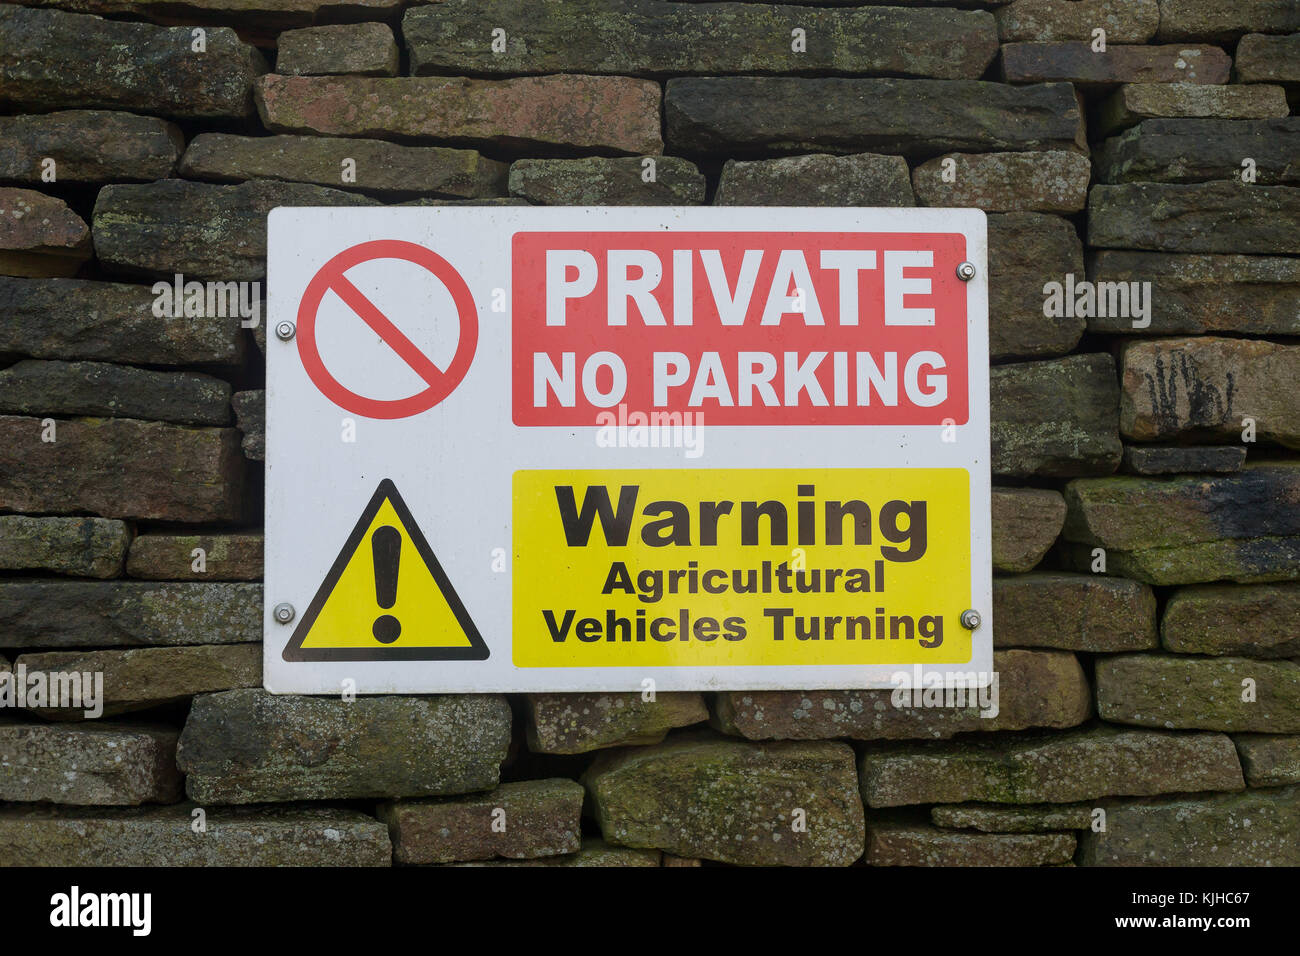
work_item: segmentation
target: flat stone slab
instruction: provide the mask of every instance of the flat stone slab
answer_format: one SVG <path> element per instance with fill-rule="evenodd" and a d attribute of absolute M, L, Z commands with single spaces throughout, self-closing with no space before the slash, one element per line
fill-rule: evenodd
<path fill-rule="evenodd" d="M 955 154 L 930 160 L 913 169 L 912 179 L 919 206 L 976 207 L 992 212 L 1033 211 L 1048 213 L 1073 213 L 1085 208 L 1091 172 L 1090 158 L 1078 151 L 1046 151 L 970 154 Z M 945 181 L 945 174 L 950 169 L 955 179 L 951 182 Z"/>
<path fill-rule="evenodd" d="M 192 803 L 166 807 L 126 810 L 0 808 L 0 843 L 7 848 L 2 865 L 88 867 L 97 866 L 391 866 L 391 847 L 385 825 L 355 810 L 335 808 L 257 808 L 195 807 Z M 201 810 L 204 830 L 194 830 Z"/>
<path fill-rule="evenodd" d="M 206 49 L 202 57 L 191 53 L 191 27 L 165 27 L 45 9 L 5 6 L 0 12 L 0 96 L 19 109 L 47 110 L 65 108 L 121 109 L 194 119 L 243 119 L 252 115 L 252 85 L 254 77 L 266 71 L 266 62 L 256 48 L 243 42 L 230 27 L 206 27 Z"/>
<path fill-rule="evenodd" d="M 24 359 L 0 371 L 0 413 L 39 416 L 97 416 L 198 425 L 226 425 L 230 419 L 230 385 L 222 379 L 203 373 L 156 371 L 99 362 L 71 362 Z"/>
<path fill-rule="evenodd" d="M 580 159 L 522 159 L 514 162 L 509 169 L 509 194 L 539 205 L 692 205 L 704 202 L 706 188 L 705 177 L 693 163 L 677 157 L 628 157 L 612 158 L 595 157 Z"/>
<path fill-rule="evenodd" d="M 184 137 L 177 126 L 159 118 L 102 110 L 68 110 L 51 113 L 0 117 L 0 179 L 40 185 L 46 168 L 45 160 L 53 160 L 57 183 L 106 183 L 116 181 L 149 181 L 170 176 L 184 146 Z"/>
<path fill-rule="evenodd" d="M 85 805 L 134 805 L 178 800 L 184 783 L 175 763 L 177 732 L 170 728 L 128 724 L 92 723 L 76 726 L 11 723 L 0 723 L 0 800 Z M 0 845 L 8 845 L 1 836 Z"/>
<path fill-rule="evenodd" d="M 1160 10 L 1157 0 L 1017 0 L 995 10 L 1001 41 L 1005 43 L 1020 41 L 1092 41 L 1094 28 L 1104 29 L 1108 44 L 1138 44 L 1148 42 L 1155 34 L 1160 22 Z"/>
<path fill-rule="evenodd" d="M 1090 803 L 1071 804 L 1006 805 L 986 804 L 936 805 L 931 812 L 932 822 L 941 827 L 976 830 L 989 833 L 1030 833 L 1047 831 L 1085 830 L 1091 828 L 1095 807 Z"/>
<path fill-rule="evenodd" d="M 1068 728 L 1084 722 L 1091 714 L 1091 689 L 1080 665 L 1072 654 L 1048 651 L 1002 650 L 994 652 L 994 669 L 998 675 L 997 699 L 974 689 L 974 678 L 961 697 L 926 696 L 923 689 L 899 691 L 887 690 L 745 691 L 719 692 L 715 704 L 715 725 L 726 733 L 757 740 L 848 738 L 864 740 L 947 738 L 959 733 L 1019 730 L 1034 727 Z"/>
<path fill-rule="evenodd" d="M 168 583 L 109 581 L 67 581 L 32 579 L 0 580 L 0 625 L 8 646 L 20 648 L 83 648 L 113 646 L 162 646 L 260 642 L 262 635 L 262 588 L 260 584 L 233 583 Z"/>
<path fill-rule="evenodd" d="M 486 793 L 447 800 L 398 801 L 382 805 L 378 816 L 388 824 L 395 860 L 400 863 L 441 863 L 499 858 L 525 859 L 573 854 L 581 849 L 581 814 L 584 797 L 583 786 L 571 780 L 557 778 L 506 783 Z"/>
<path fill-rule="evenodd" d="M 1272 33 L 1287 33 L 1300 31 L 1300 10 L 1284 0 L 1239 0 L 1230 4 L 1222 4 L 1212 0 L 1160 0 L 1161 19 L 1157 40 L 1185 40 L 1206 39 L 1221 42 L 1232 42 L 1244 34 L 1256 31 Z"/>
<path fill-rule="evenodd" d="M 262 533 L 246 533 L 194 535 L 145 534 L 134 539 L 126 558 L 126 573 L 129 577 L 156 580 L 257 581 L 262 578 L 264 541 Z"/>
<path fill-rule="evenodd" d="M 1106 136 L 1148 118 L 1190 118 L 1263 119 L 1288 116 L 1289 110 L 1284 87 L 1274 85 L 1206 85 L 1191 83 L 1130 83 L 1122 86 L 1108 97 L 1101 105 L 1098 112 L 1098 131 Z"/>
<path fill-rule="evenodd" d="M 0 415 L 0 508 L 13 511 L 64 514 L 88 511 L 105 517 L 197 522 L 228 522 L 242 517 L 244 506 L 242 495 L 245 469 L 238 445 L 238 432 L 229 428 L 197 428 L 120 418 L 87 418 L 58 421 L 51 433 L 43 418 Z"/>
<path fill-rule="evenodd" d="M 1242 37 L 1237 47 L 1235 62 L 1236 79 L 1241 83 L 1259 84 L 1264 82 L 1281 83 L 1300 83 L 1300 34 L 1300 26 L 1292 34 L 1281 36 L 1252 33 Z"/>
<path fill-rule="evenodd" d="M 991 359 L 1019 358 L 1040 359 L 1068 353 L 1078 345 L 1086 324 L 1084 318 L 1074 315 L 1046 316 L 1044 306 L 1044 286 L 1050 282 L 1065 282 L 1067 274 L 1082 275 L 1084 268 L 1083 245 L 1073 223 L 1059 216 L 1030 212 L 988 214 L 989 262 L 989 346 Z"/>
<path fill-rule="evenodd" d="M 251 5 L 245 0 L 59 0 L 61 5 L 87 13 L 119 16 L 165 23 L 183 17 L 185 23 L 239 23 L 241 31 L 257 37 L 260 46 L 275 47 L 276 32 L 286 28 L 306 26 L 320 18 L 362 16 L 383 19 L 395 14 L 400 6 L 399 0 L 279 0 Z"/>
<path fill-rule="evenodd" d="M 1300 582 L 1241 586 L 1227 585 L 1202 585 L 1177 589 L 1167 599 L 1161 624 L 1161 641 L 1165 650 L 1178 653 L 1266 658 L 1300 658 L 1300 636 L 1295 625 L 1300 619 Z"/>
<path fill-rule="evenodd" d="M 252 180 L 234 186 L 169 179 L 146 184 L 105 186 L 97 195 L 93 218 L 95 252 L 101 264 L 110 271 L 171 279 L 179 272 L 188 279 L 211 279 L 224 282 L 261 280 L 266 274 L 266 218 L 276 206 L 350 206 L 377 205 L 377 200 L 354 193 L 304 183 Z"/>
<path fill-rule="evenodd" d="M 635 78 L 562 75 L 489 80 L 454 77 L 307 77 L 268 75 L 257 81 L 256 100 L 263 123 L 271 132 L 431 140 L 446 144 L 515 149 L 556 148 L 598 150 L 635 154 L 658 154 L 664 149 L 660 131 L 661 88 L 657 82 Z"/>
<path fill-rule="evenodd" d="M 1274 442 L 1290 448 L 1300 448 L 1300 396 L 1292 384 L 1300 378 L 1300 347 L 1246 339 L 1206 336 L 1125 342 L 1120 355 L 1121 383 L 1120 429 L 1123 436 L 1139 441 L 1210 440 L 1242 442 L 1247 420 L 1253 423 L 1255 440 Z"/>
<path fill-rule="evenodd" d="M 180 161 L 180 174 L 188 178 L 224 182 L 237 182 L 257 179 L 291 181 L 394 198 L 428 195 L 468 198 L 501 196 L 505 192 L 507 164 L 486 158 L 474 150 L 421 146 L 404 146 L 379 140 L 290 135 L 247 137 L 218 133 L 201 133 L 191 141 Z M 353 175 L 345 181 L 345 167 Z"/>
<path fill-rule="evenodd" d="M 1249 462 L 1240 472 L 1228 475 L 1157 478 L 1131 476 L 1075 480 L 1066 485 L 1067 517 L 1062 537 L 1075 545 L 1073 562 L 1086 569 L 1098 546 L 1105 551 L 1108 573 L 1119 574 L 1155 584 L 1189 584 L 1228 579 L 1246 584 L 1300 578 L 1300 516 L 1290 504 L 1300 492 L 1300 469 L 1289 461 Z"/>
<path fill-rule="evenodd" d="M 1066 518 L 1064 535 L 1069 540 L 1124 550 L 1185 544 L 1222 537 L 1252 537 L 1300 533 L 1300 516 L 1285 505 L 1300 488 L 1300 464 L 1286 462 L 1250 463 L 1234 475 L 1164 479 L 1125 476 L 1077 479 L 1065 485 Z M 1244 520 L 1230 520 L 1230 511 L 1250 511 Z"/>
<path fill-rule="evenodd" d="M 1193 184 L 1157 183 L 1132 183 L 1094 186 L 1089 194 L 1088 235 L 1090 244 L 1099 247 L 1194 253 L 1246 253 L 1300 255 L 1300 231 L 1293 228 L 1300 219 L 1300 187 L 1286 186 L 1248 185 L 1237 182 L 1213 182 Z"/>
<path fill-rule="evenodd" d="M 1300 183 L 1300 116 L 1257 120 L 1185 119 L 1149 119 L 1104 143 L 1095 160 L 1100 183 L 1143 182 L 1167 182 L 1190 183 L 1214 180 L 1241 180 L 1244 157 L 1254 160 L 1255 183 L 1265 185 Z"/>
<path fill-rule="evenodd" d="M 1097 653 L 1154 649 L 1158 646 L 1156 597 L 1150 587 L 1140 582 L 1101 575 L 1043 571 L 1009 577 L 995 577 L 993 593 L 994 647 L 1040 647 Z"/>
<path fill-rule="evenodd" d="M 504 51 L 485 41 L 484 11 L 478 0 L 441 0 L 435 5 L 411 7 L 402 19 L 402 32 L 411 57 L 411 74 L 531 74 L 576 73 L 651 76 L 787 73 L 877 74 L 979 79 L 998 52 L 997 26 L 992 16 L 984 11 L 908 7 L 823 9 L 815 6 L 686 3 L 669 5 L 655 0 L 568 0 L 561 6 L 540 5 L 529 0 L 496 0 L 492 22 L 505 24 Z M 802 30 L 807 41 L 802 50 L 795 50 L 793 31 Z"/>
<path fill-rule="evenodd" d="M 992 473 L 1009 477 L 1089 475 L 1108 474 L 1117 468 L 1123 452 L 1118 433 L 1119 389 L 1111 356 L 1094 352 L 1061 359 L 994 366 L 990 376 Z"/>
<path fill-rule="evenodd" d="M 803 205 L 820 206 L 913 206 L 915 202 L 908 165 L 902 157 L 863 153 L 839 156 L 823 152 L 764 160 L 727 160 L 723 167 L 714 204 L 724 206 L 736 205 L 785 206 Z"/>
<path fill-rule="evenodd" d="M 1158 728 L 1285 733 L 1300 733 L 1300 663 L 1289 661 L 1265 661 L 1232 657 L 1205 658 L 1145 654 L 1111 656 L 1097 661 L 1095 673 L 1098 714 L 1104 721 Z"/>
<path fill-rule="evenodd" d="M 1055 541 L 1064 523 L 1065 503 L 1059 492 L 1043 489 L 994 487 L 991 495 L 993 569 L 998 572 L 1023 572 L 1031 570 L 1040 562 Z"/>
<path fill-rule="evenodd" d="M 625 693 L 576 693 L 530 694 L 525 696 L 528 721 L 526 731 L 529 750 L 539 753 L 573 754 L 614 747 L 660 743 L 671 729 L 693 725 L 708 720 L 709 714 L 701 694 L 692 692 L 656 694 L 653 701 L 646 701 L 639 692 Z"/>
<path fill-rule="evenodd" d="M 63 200 L 35 190 L 12 187 L 0 187 L 0 271 L 8 275 L 36 277 L 58 277 L 74 275 L 92 255 L 89 229 L 86 224 Z"/>
<path fill-rule="evenodd" d="M 1240 793 L 1167 798 L 1108 806 L 1106 831 L 1082 834 L 1080 860 L 1086 866 L 1300 866 L 1300 843 L 1293 838 L 1300 829 L 1300 787 L 1292 786 Z"/>
<path fill-rule="evenodd" d="M 0 324 L 0 351 L 53 359 L 84 359 L 168 366 L 199 364 L 237 365 L 243 354 L 243 333 L 238 316 L 209 317 L 181 322 L 155 316 L 152 309 L 158 297 L 149 286 L 64 278 L 38 279 L 0 276 L 0 308 L 7 320 Z"/>
<path fill-rule="evenodd" d="M 769 77 L 682 77 L 667 81 L 664 104 L 666 139 L 672 152 L 722 154 L 761 149 L 781 153 L 823 152 L 842 153 L 881 152 L 928 158 L 943 151 L 1085 148 L 1082 119 L 1072 85 L 1046 84 L 1019 87 L 973 80 L 948 80 Z M 822 109 L 809 111 L 809 103 L 824 104 Z"/>
<path fill-rule="evenodd" d="M 1135 474 L 1148 475 L 1202 473 L 1230 474 L 1240 471 L 1246 459 L 1246 450 L 1244 446 L 1125 446 L 1122 469 Z"/>
<path fill-rule="evenodd" d="M 311 75 L 344 74 L 371 76 L 397 76 L 400 68 L 400 51 L 391 27 L 385 23 L 366 23 L 325 25 L 285 31 L 277 37 L 276 69 L 278 73 L 290 75 Z"/>
<path fill-rule="evenodd" d="M 1156 585 L 1168 586 L 1220 581 L 1231 581 L 1244 584 L 1300 579 L 1300 534 L 1254 539 L 1220 539 L 1173 546 L 1125 551 L 1106 550 L 1107 572 Z M 1096 549 L 1074 544 L 1065 544 L 1058 552 L 1065 565 L 1082 570 L 1087 569 Z"/>
<path fill-rule="evenodd" d="M 1195 334 L 1215 332 L 1249 335 L 1300 335 L 1300 260 L 1281 256 L 1181 254 L 1104 249 L 1090 254 L 1087 277 L 1095 283 L 1138 283 L 1150 282 L 1148 326 L 1134 329 L 1132 317 L 1112 314 L 1088 316 L 1088 330 L 1108 334 L 1147 335 Z"/>
<path fill-rule="evenodd" d="M 20 655 L 14 666 L 25 666 L 28 671 L 81 673 L 102 675 L 103 693 L 100 702 L 106 715 L 120 714 L 187 699 L 197 694 L 248 687 L 260 687 L 262 683 L 262 649 L 257 643 L 121 649 L 73 652 L 50 652 Z M 46 719 L 82 719 L 83 709 L 60 709 L 52 701 L 34 712 Z"/>
<path fill-rule="evenodd" d="M 1249 787 L 1268 787 L 1300 783 L 1300 736 L 1285 734 L 1235 734 L 1234 738 Z"/>
<path fill-rule="evenodd" d="M 195 801 L 237 804 L 302 800 L 449 795 L 496 787 L 510 739 L 511 713 L 504 697 L 472 695 L 409 697 L 389 696 L 359 697 L 350 702 L 333 698 L 272 695 L 258 688 L 203 695 L 195 699 L 178 745 L 177 763 L 187 775 L 187 792 Z"/>
<path fill-rule="evenodd" d="M 1230 737 L 1216 733 L 1181 733 L 1100 726 L 1054 734 L 1032 733 L 938 742 L 873 744 L 864 749 L 859 766 L 863 801 L 872 808 L 915 804 L 981 802 L 1004 803 L 1071 803 L 1108 795 L 1149 795 L 1161 793 L 1243 789 L 1242 771 Z"/>
<path fill-rule="evenodd" d="M 1232 58 L 1221 48 L 1205 44 L 1135 45 L 1108 45 L 1104 53 L 1094 52 L 1091 42 L 1013 42 L 1001 46 L 1002 78 L 1009 83 L 1070 82 L 1084 86 L 1129 83 L 1163 83 L 1222 84 L 1229 80 Z"/>
<path fill-rule="evenodd" d="M 76 517 L 33 517 L 21 515 L 0 515 L 0 570 L 40 570 L 85 577 L 111 578 L 120 575 L 131 534 L 125 522 L 111 519 Z"/>
<path fill-rule="evenodd" d="M 677 856 L 711 859 L 729 863 L 768 865 L 847 865 L 862 856 L 864 818 L 856 784 L 852 751 L 847 744 L 832 742 L 758 744 L 690 735 L 664 743 L 600 756 L 583 777 L 605 840 L 635 847 L 659 849 Z"/>
<path fill-rule="evenodd" d="M 873 821 L 868 822 L 866 860 L 869 866 L 1038 866 L 1070 862 L 1075 850 L 1077 840 L 1072 833 L 1011 834 L 971 833 L 947 830 L 926 824 Z"/>

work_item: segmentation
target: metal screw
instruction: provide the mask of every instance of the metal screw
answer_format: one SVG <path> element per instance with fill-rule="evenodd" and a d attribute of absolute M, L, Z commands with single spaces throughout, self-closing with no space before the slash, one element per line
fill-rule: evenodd
<path fill-rule="evenodd" d="M 968 261 L 965 261 L 958 265 L 956 272 L 957 276 L 963 281 L 969 281 L 975 277 L 976 273 L 976 268 L 974 264 Z"/>
<path fill-rule="evenodd" d="M 960 623 L 965 629 L 974 630 L 980 627 L 982 621 L 980 613 L 973 609 L 968 609 L 963 611 L 960 617 Z"/>
<path fill-rule="evenodd" d="M 278 623 L 285 624 L 291 622 L 294 618 L 296 613 L 295 608 L 290 603 L 279 603 L 273 610 L 273 616 Z"/>
<path fill-rule="evenodd" d="M 276 334 L 279 339 L 283 341 L 288 341 L 293 338 L 296 332 L 296 327 L 294 323 L 286 320 L 278 323 L 276 327 Z"/>

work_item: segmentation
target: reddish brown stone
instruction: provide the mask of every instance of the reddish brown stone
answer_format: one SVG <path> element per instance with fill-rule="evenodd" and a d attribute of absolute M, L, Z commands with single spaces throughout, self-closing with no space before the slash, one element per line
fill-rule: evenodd
<path fill-rule="evenodd" d="M 380 805 L 378 816 L 388 824 L 397 862 L 422 864 L 491 859 L 497 857 L 520 859 L 551 857 L 578 852 L 581 842 L 581 813 L 584 801 L 584 787 L 570 779 L 555 778 L 505 783 L 490 791 L 452 799 L 402 800 Z"/>
<path fill-rule="evenodd" d="M 85 222 L 61 200 L 33 190 L 17 188 L 0 188 L 0 274 L 40 277 L 73 275 L 91 255 L 90 231 Z"/>
<path fill-rule="evenodd" d="M 1105 52 L 1094 52 L 1090 42 L 1033 43 L 1006 43 L 1002 47 L 1002 73 L 1005 80 L 1012 83 L 1066 81 L 1078 84 L 1174 83 L 1221 84 L 1228 81 L 1232 63 L 1231 57 L 1218 47 L 1205 45 L 1174 44 L 1165 46 L 1109 45 Z"/>
<path fill-rule="evenodd" d="M 271 131 L 388 138 L 400 137 L 515 148 L 557 147 L 613 150 L 626 153 L 661 153 L 663 145 L 660 130 L 660 88 L 657 82 L 630 78 L 559 75 L 492 80 L 451 77 L 315 77 L 270 75 L 260 78 L 255 89 L 258 111 Z"/>

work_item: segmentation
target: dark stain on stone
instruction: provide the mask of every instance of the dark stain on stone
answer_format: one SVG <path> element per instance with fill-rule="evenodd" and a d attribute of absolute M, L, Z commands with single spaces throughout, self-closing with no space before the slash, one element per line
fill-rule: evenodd
<path fill-rule="evenodd" d="M 292 739 L 292 747 L 297 762 L 300 766 L 313 767 L 323 764 L 328 761 L 338 747 L 339 742 L 336 738 L 328 737 L 315 737 L 302 734 L 295 734 Z"/>
<path fill-rule="evenodd" d="M 1220 538 L 1235 539 L 1266 539 L 1271 537 L 1300 535 L 1300 483 L 1289 476 L 1295 469 L 1285 469 L 1280 476 L 1278 468 L 1247 469 L 1227 480 L 1206 482 L 1206 493 L 1203 500 L 1205 510 Z M 1294 549 L 1296 543 L 1262 540 L 1243 542 L 1243 552 L 1255 554 L 1262 559 L 1273 553 L 1279 545 L 1286 551 Z"/>
<path fill-rule="evenodd" d="M 1226 373 L 1226 386 L 1222 389 L 1199 375 L 1196 363 L 1181 352 L 1175 352 L 1169 357 L 1167 365 L 1165 356 L 1156 356 L 1154 374 L 1145 373 L 1150 402 L 1151 416 L 1157 435 L 1166 436 L 1190 429 L 1216 428 L 1232 420 L 1235 379 L 1231 372 Z M 1185 420 L 1179 414 L 1179 391 L 1186 396 L 1187 411 Z"/>

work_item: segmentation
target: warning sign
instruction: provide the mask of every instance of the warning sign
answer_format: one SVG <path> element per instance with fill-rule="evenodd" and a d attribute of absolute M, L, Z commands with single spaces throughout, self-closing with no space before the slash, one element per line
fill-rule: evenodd
<path fill-rule="evenodd" d="M 390 479 L 382 481 L 374 493 L 281 656 L 288 661 L 395 660 L 480 660 L 489 656 L 487 648 L 433 552 Z"/>
<path fill-rule="evenodd" d="M 969 596 L 933 587 L 937 574 L 969 577 L 968 477 L 963 470 L 815 469 L 764 470 L 661 469 L 640 471 L 524 471 L 515 473 L 514 662 L 520 666 L 673 666 L 689 660 L 700 666 L 836 664 L 875 664 L 897 659 L 901 646 L 934 662 L 962 662 L 970 659 L 970 631 L 947 626 L 964 611 Z"/>
<path fill-rule="evenodd" d="M 349 679 L 361 693 L 869 688 L 897 686 L 897 679 L 992 672 L 986 217 L 979 210 L 923 209 L 405 207 L 276 209 L 269 221 L 267 391 L 265 685 L 274 692 L 334 693 Z"/>

